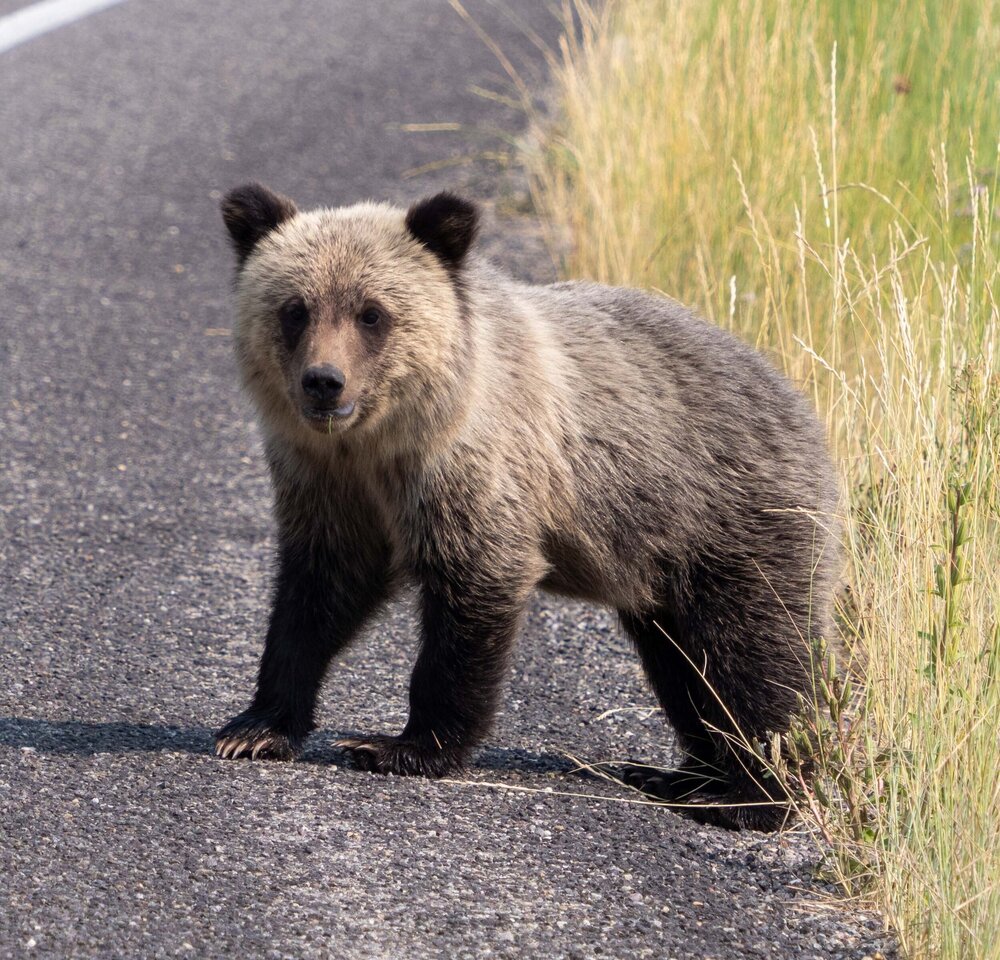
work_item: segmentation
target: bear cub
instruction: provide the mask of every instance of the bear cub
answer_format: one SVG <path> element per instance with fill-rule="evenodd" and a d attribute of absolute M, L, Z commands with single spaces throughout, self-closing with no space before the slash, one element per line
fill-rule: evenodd
<path fill-rule="evenodd" d="M 279 559 L 273 607 L 252 704 L 217 733 L 218 755 L 293 759 L 313 727 L 317 693 L 330 661 L 404 584 L 417 586 L 422 638 L 411 680 L 409 719 L 402 733 L 340 742 L 368 770 L 439 777 L 459 768 L 491 728 L 514 641 L 536 587 L 614 607 L 687 758 L 672 772 L 630 764 L 622 771 L 627 782 L 709 823 L 772 830 L 788 816 L 787 797 L 747 747 L 787 728 L 800 698 L 812 698 L 811 639 L 831 635 L 837 490 L 822 428 L 801 395 L 757 352 L 668 299 L 582 281 L 527 286 L 472 253 L 479 218 L 475 204 L 446 192 L 404 209 L 372 203 L 306 212 L 259 184 L 248 184 L 226 195 L 221 210 L 238 260 L 235 347 L 242 378 L 257 407 L 274 490 Z"/>

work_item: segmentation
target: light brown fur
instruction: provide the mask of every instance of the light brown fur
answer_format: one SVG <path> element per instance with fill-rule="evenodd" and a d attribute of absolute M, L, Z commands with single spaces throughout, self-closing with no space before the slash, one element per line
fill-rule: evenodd
<path fill-rule="evenodd" d="M 466 610 L 463 622 L 498 623 L 497 647 L 484 635 L 482 651 L 450 646 L 459 662 L 482 663 L 486 723 L 495 708 L 495 677 L 505 660 L 507 636 L 520 620 L 528 595 L 538 586 L 619 609 L 671 720 L 691 745 L 702 742 L 701 722 L 720 724 L 687 665 L 661 644 L 674 643 L 707 671 L 751 737 L 785 727 L 797 694 L 808 695 L 809 636 L 829 633 L 835 559 L 832 537 L 836 492 L 821 430 L 801 397 L 755 352 L 666 299 L 586 283 L 525 286 L 474 257 L 440 255 L 437 234 L 418 238 L 412 212 L 368 203 L 340 209 L 281 216 L 247 251 L 239 277 L 236 348 L 243 379 L 258 408 L 274 480 L 279 528 L 287 541 L 356 556 L 378 600 L 409 579 L 423 585 L 428 610 Z M 304 368 L 326 362 L 344 371 L 355 414 L 326 428 L 302 417 L 298 383 Z M 309 304 L 311 325 L 292 351 L 276 335 L 276 314 L 292 295 Z M 447 720 L 416 738 L 461 755 L 486 727 L 470 718 L 468 730 Z M 380 304 L 392 319 L 383 343 L 373 348 L 353 319 L 368 301 Z M 433 198 L 446 209 L 465 201 Z M 409 762 L 382 759 L 379 770 Z"/>

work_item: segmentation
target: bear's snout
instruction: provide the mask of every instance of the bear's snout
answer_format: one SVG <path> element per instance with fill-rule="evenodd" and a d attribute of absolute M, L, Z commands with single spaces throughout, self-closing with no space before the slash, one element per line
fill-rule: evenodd
<path fill-rule="evenodd" d="M 301 378 L 302 390 L 306 397 L 320 407 L 334 406 L 346 384 L 346 377 L 341 370 L 330 364 L 324 364 L 307 368 Z"/>

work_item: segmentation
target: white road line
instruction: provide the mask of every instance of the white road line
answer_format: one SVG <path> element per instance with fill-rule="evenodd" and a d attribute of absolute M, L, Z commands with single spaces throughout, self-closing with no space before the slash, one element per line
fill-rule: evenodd
<path fill-rule="evenodd" d="M 6 16 L 0 18 L 0 54 L 22 43 L 80 19 L 90 14 L 123 2 L 123 0 L 42 0 Z"/>

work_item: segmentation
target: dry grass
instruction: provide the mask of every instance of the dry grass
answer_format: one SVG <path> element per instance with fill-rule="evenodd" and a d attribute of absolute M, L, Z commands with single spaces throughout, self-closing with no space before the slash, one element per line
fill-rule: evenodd
<path fill-rule="evenodd" d="M 662 289 L 767 350 L 815 400 L 839 457 L 847 500 L 845 628 L 865 659 L 860 668 L 861 708 L 829 736 L 820 782 L 807 814 L 832 846 L 832 863 L 846 888 L 876 896 L 912 957 L 1000 957 L 1000 377 L 998 154 L 1000 127 L 1000 0 L 843 0 L 619 0 L 599 14 L 577 4 L 581 26 L 553 59 L 562 111 L 558 129 L 532 163 L 538 203 L 548 216 L 568 274 Z"/>

